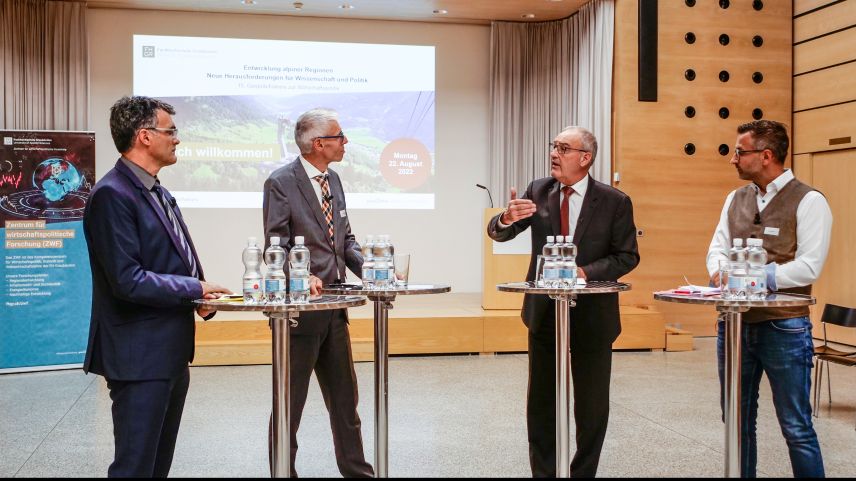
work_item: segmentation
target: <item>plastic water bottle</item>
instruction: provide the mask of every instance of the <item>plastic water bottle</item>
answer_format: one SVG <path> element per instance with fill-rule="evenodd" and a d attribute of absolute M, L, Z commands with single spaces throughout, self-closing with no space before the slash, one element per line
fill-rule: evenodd
<path fill-rule="evenodd" d="M 267 303 L 274 304 L 283 304 L 286 300 L 286 276 L 283 270 L 285 259 L 285 252 L 280 245 L 280 237 L 273 235 L 270 239 L 270 245 L 264 254 L 266 269 L 264 279 L 265 296 Z"/>
<path fill-rule="evenodd" d="M 243 250 L 242 259 L 245 269 L 243 276 L 243 296 L 245 304 L 264 304 L 264 296 L 263 281 L 260 269 L 262 262 L 262 251 L 257 244 L 257 239 L 254 237 L 249 237 L 247 243 L 247 247 Z"/>
<path fill-rule="evenodd" d="M 384 252 L 386 256 L 388 273 L 387 276 L 388 282 L 388 286 L 393 287 L 395 286 L 395 280 L 394 257 L 394 246 L 391 241 L 389 235 L 384 235 L 385 247 Z"/>
<path fill-rule="evenodd" d="M 385 235 L 378 235 L 372 247 L 372 254 L 374 262 L 374 287 L 377 289 L 386 289 L 391 283 L 390 271 L 392 267 L 391 261 L 387 255 L 389 250 Z"/>
<path fill-rule="evenodd" d="M 366 289 L 370 289 L 374 287 L 374 279 L 375 275 L 374 270 L 374 259 L 372 251 L 374 243 L 374 237 L 371 235 L 367 235 L 366 240 L 361 249 L 363 258 L 362 275 L 362 281 L 363 285 Z"/>
<path fill-rule="evenodd" d="M 564 287 L 574 287 L 577 279 L 577 266 L 575 261 L 577 254 L 577 248 L 569 236 L 565 238 L 565 241 L 559 247 L 559 253 L 560 257 L 559 266 L 560 273 L 559 277 L 561 282 Z"/>
<path fill-rule="evenodd" d="M 766 275 L 765 266 L 767 262 L 767 253 L 763 246 L 763 240 L 758 238 L 750 238 L 746 240 L 748 246 L 746 255 L 748 265 L 747 288 L 747 295 L 749 299 L 761 300 L 765 299 L 767 294 Z"/>
<path fill-rule="evenodd" d="M 309 302 L 310 292 L 309 280 L 310 276 L 310 252 L 304 244 L 304 236 L 295 236 L 295 244 L 289 252 L 288 256 L 289 262 L 289 294 L 291 302 L 297 304 Z"/>
<path fill-rule="evenodd" d="M 747 272 L 746 251 L 743 247 L 743 239 L 736 238 L 732 240 L 733 245 L 729 252 L 730 269 L 728 281 L 728 298 L 738 300 L 747 298 L 746 284 L 747 276 Z"/>
<path fill-rule="evenodd" d="M 554 243 L 555 237 L 553 236 L 546 236 L 546 243 L 542 250 L 542 281 L 543 287 L 552 287 L 558 282 L 559 276 L 559 271 L 557 263 L 557 255 L 558 253 L 556 244 Z"/>

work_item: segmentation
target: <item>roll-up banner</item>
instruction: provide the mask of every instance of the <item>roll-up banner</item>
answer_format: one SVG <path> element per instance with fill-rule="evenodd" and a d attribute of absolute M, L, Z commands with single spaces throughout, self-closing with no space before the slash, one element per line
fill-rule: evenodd
<path fill-rule="evenodd" d="M 82 225 L 83 213 L 95 180 L 95 135 L 91 132 L 0 130 L 0 237 L 2 241 L 0 275 L 0 373 L 79 367 L 83 362 L 88 336 L 91 299 L 91 278 L 87 248 Z"/>

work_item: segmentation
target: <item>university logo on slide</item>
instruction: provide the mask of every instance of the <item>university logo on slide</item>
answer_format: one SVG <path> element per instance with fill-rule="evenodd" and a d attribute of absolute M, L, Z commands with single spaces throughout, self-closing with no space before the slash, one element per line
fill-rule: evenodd
<path fill-rule="evenodd" d="M 147 58 L 154 58 L 155 56 L 155 47 L 153 46 L 145 46 L 145 44 L 142 48 L 142 57 Z"/>

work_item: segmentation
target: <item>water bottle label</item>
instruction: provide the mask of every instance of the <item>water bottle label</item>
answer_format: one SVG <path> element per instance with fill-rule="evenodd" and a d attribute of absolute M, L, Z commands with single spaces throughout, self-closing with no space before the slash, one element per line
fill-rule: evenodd
<path fill-rule="evenodd" d="M 305 278 L 291 278 L 289 286 L 291 292 L 301 292 L 309 290 L 309 280 Z"/>
<path fill-rule="evenodd" d="M 547 280 L 554 280 L 559 278 L 560 272 L 558 269 L 545 269 L 543 273 L 543 278 Z"/>
<path fill-rule="evenodd" d="M 733 290 L 734 289 L 740 289 L 744 287 L 744 278 L 742 277 L 730 276 L 728 279 L 728 288 Z"/>
<path fill-rule="evenodd" d="M 575 271 L 571 269 L 561 269 L 560 272 L 560 278 L 565 279 L 571 279 L 574 277 Z"/>
<path fill-rule="evenodd" d="M 259 292 L 262 287 L 261 283 L 261 279 L 255 279 L 251 280 L 243 280 L 243 291 L 246 293 L 252 293 Z"/>
<path fill-rule="evenodd" d="M 285 290 L 284 280 L 280 279 L 266 279 L 264 282 L 265 290 L 267 293 L 280 292 Z"/>
<path fill-rule="evenodd" d="M 374 279 L 376 280 L 385 281 L 389 279 L 389 271 L 385 269 L 376 269 Z"/>

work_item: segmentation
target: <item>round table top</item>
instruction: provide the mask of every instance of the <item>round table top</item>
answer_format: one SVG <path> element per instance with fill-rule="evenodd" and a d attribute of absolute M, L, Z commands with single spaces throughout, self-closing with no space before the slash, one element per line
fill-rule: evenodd
<path fill-rule="evenodd" d="M 359 296 L 320 295 L 311 297 L 308 303 L 259 304 L 247 304 L 240 302 L 200 299 L 193 302 L 208 309 L 222 311 L 252 311 L 270 313 L 313 311 L 329 310 L 361 306 L 366 304 L 366 298 Z"/>
<path fill-rule="evenodd" d="M 816 299 L 811 296 L 796 294 L 772 293 L 768 294 L 765 300 L 754 300 L 744 299 L 738 300 L 724 299 L 719 295 L 709 296 L 677 294 L 666 291 L 654 292 L 654 299 L 659 301 L 691 304 L 710 305 L 732 307 L 789 307 L 813 305 L 816 303 Z"/>
<path fill-rule="evenodd" d="M 449 285 L 439 284 L 418 284 L 410 283 L 405 286 L 397 286 L 381 289 L 367 289 L 360 284 L 337 284 L 322 287 L 322 294 L 349 295 L 366 296 L 371 299 L 376 298 L 385 298 L 394 297 L 398 295 L 409 295 L 432 294 L 451 292 L 451 288 Z"/>
<path fill-rule="evenodd" d="M 584 286 L 579 286 L 571 288 L 543 287 L 536 286 L 533 281 L 500 284 L 496 286 L 499 291 L 533 294 L 552 295 L 563 295 L 594 294 L 615 293 L 623 291 L 627 291 L 631 289 L 631 284 L 609 281 L 590 281 Z"/>

